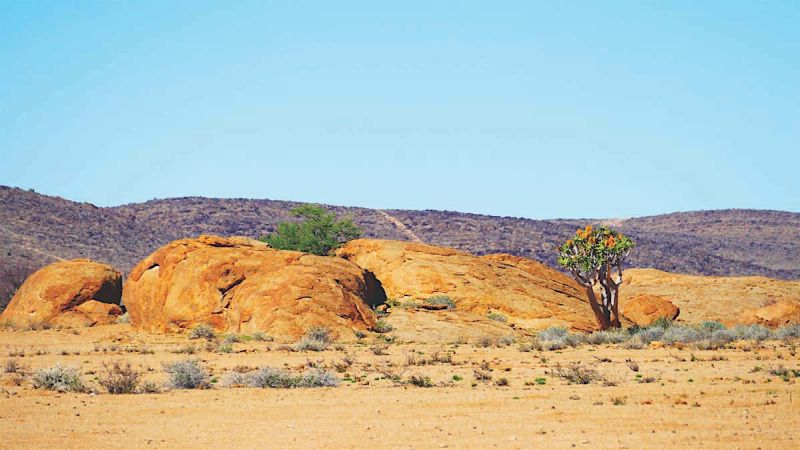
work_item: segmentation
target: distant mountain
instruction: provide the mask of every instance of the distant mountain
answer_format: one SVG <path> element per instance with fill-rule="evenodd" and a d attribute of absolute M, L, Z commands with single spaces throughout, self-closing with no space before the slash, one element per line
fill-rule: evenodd
<path fill-rule="evenodd" d="M 578 226 L 591 222 L 606 222 L 632 236 L 638 245 L 630 260 L 630 265 L 688 274 L 719 275 L 760 275 L 784 279 L 800 279 L 800 213 L 752 210 L 727 210 L 680 213 L 620 220 L 535 220 L 440 211 L 379 210 L 362 208 L 328 206 L 331 211 L 352 216 L 368 237 L 420 241 L 464 250 L 477 254 L 504 252 L 535 259 L 554 266 L 554 247 L 571 235 Z M 175 239 L 203 234 L 257 236 L 273 231 L 279 221 L 291 220 L 289 210 L 300 203 L 281 201 L 242 199 L 176 198 L 105 208 L 0 185 L 0 268 L 20 268 L 31 270 L 59 258 L 88 258 L 109 263 L 127 272 L 141 259 L 160 246 Z"/>

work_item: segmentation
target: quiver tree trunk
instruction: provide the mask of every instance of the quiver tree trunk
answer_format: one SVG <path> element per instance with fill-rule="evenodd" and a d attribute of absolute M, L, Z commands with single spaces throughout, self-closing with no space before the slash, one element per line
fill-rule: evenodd
<path fill-rule="evenodd" d="M 575 279 L 585 287 L 589 303 L 601 330 L 621 326 L 619 314 L 619 287 L 622 282 L 622 264 L 635 244 L 627 236 L 609 229 L 603 225 L 596 229 L 589 225 L 584 229 L 578 229 L 574 237 L 568 240 L 558 249 L 559 253 L 558 263 L 563 267 L 568 268 Z M 599 284 L 600 301 L 598 301 L 595 287 Z"/>

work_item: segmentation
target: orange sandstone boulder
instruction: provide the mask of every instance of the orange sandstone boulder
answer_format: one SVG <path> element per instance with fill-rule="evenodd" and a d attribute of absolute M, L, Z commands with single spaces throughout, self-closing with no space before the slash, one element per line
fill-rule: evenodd
<path fill-rule="evenodd" d="M 201 236 L 195 239 L 183 239 L 167 244 L 143 260 L 134 268 L 125 284 L 123 297 L 133 327 L 150 331 L 176 331 L 202 324 L 209 324 L 219 331 L 248 333 L 260 330 L 281 338 L 297 338 L 316 325 L 328 327 L 343 337 L 351 337 L 354 330 L 365 330 L 375 326 L 375 317 L 369 306 L 384 302 L 385 296 L 379 284 L 359 266 L 340 258 L 315 256 L 299 252 L 276 250 L 261 242 L 245 238 L 224 238 L 212 236 Z"/>
<path fill-rule="evenodd" d="M 76 259 L 52 263 L 30 275 L 15 294 L 8 306 L 0 316 L 0 321 L 23 327 L 46 325 L 55 325 L 67 327 L 83 327 L 113 323 L 123 312 L 119 305 L 122 291 L 122 274 L 109 265 L 82 259 Z"/>
<path fill-rule="evenodd" d="M 659 296 L 645 294 L 632 297 L 625 302 L 620 304 L 621 314 L 639 326 L 648 326 L 657 319 L 662 318 L 673 320 L 677 318 L 680 313 L 680 309 L 667 299 Z"/>
<path fill-rule="evenodd" d="M 576 330 L 594 330 L 596 326 L 592 313 L 578 286 L 568 277 L 537 262 L 507 255 L 476 256 L 452 249 L 410 242 L 368 239 L 359 239 L 348 243 L 337 251 L 337 255 L 354 262 L 374 274 L 381 283 L 388 297 L 401 302 L 411 300 L 420 303 L 434 295 L 447 295 L 454 301 L 456 306 L 454 310 L 421 312 L 455 322 L 459 313 L 468 313 L 470 321 L 475 317 L 486 318 L 490 312 L 507 316 L 509 326 L 536 330 L 554 326 L 566 326 Z M 400 330 L 402 324 L 396 324 L 396 330 Z"/>
<path fill-rule="evenodd" d="M 780 280 L 757 276 L 728 277 L 675 274 L 654 269 L 627 269 L 623 273 L 624 283 L 620 291 L 621 300 L 620 304 L 623 308 L 630 299 L 643 294 L 655 295 L 667 298 L 680 309 L 680 321 L 695 323 L 703 321 L 719 321 L 729 326 L 744 323 L 752 323 L 762 320 L 753 317 L 752 312 L 766 307 L 765 314 L 783 307 L 775 306 L 769 309 L 770 305 L 787 301 L 786 305 L 800 302 L 800 280 Z M 788 314 L 786 319 L 797 323 L 797 319 L 791 319 L 792 315 Z"/>

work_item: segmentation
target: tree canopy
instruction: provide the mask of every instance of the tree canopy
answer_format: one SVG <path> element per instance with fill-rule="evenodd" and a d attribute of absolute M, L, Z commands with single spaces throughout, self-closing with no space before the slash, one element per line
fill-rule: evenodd
<path fill-rule="evenodd" d="M 351 221 L 350 217 L 338 221 L 335 214 L 327 212 L 324 208 L 316 205 L 307 204 L 291 209 L 291 215 L 303 219 L 301 222 L 282 222 L 277 226 L 277 231 L 259 239 L 274 248 L 284 250 L 294 250 L 323 256 L 327 255 L 348 241 L 362 236 L 362 230 Z"/>
<path fill-rule="evenodd" d="M 595 227 L 589 225 L 584 228 L 578 229 L 575 235 L 558 248 L 559 254 L 558 261 L 559 265 L 570 270 L 574 278 L 586 288 L 589 302 L 602 329 L 621 326 L 618 314 L 618 290 L 622 280 L 622 265 L 634 246 L 634 242 L 628 237 L 605 226 Z M 602 304 L 597 302 L 594 292 L 594 286 L 599 283 L 601 287 Z"/>

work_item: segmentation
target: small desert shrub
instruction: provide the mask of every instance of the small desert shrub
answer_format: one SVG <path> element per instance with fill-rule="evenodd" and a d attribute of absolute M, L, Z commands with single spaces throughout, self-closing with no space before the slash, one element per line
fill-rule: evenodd
<path fill-rule="evenodd" d="M 473 369 L 473 375 L 476 381 L 484 381 L 488 382 L 492 379 L 492 375 L 490 373 L 488 369 L 480 368 L 482 369 Z"/>
<path fill-rule="evenodd" d="M 502 336 L 498 341 L 498 346 L 504 346 L 506 347 L 511 345 L 515 343 L 516 338 L 512 335 Z"/>
<path fill-rule="evenodd" d="M 537 333 L 536 338 L 539 349 L 549 351 L 558 350 L 579 345 L 584 338 L 581 335 L 569 333 L 565 327 L 551 327 Z"/>
<path fill-rule="evenodd" d="M 636 332 L 635 337 L 638 337 L 643 343 L 648 344 L 654 341 L 660 341 L 668 327 L 656 326 L 651 325 L 649 327 L 641 329 Z"/>
<path fill-rule="evenodd" d="M 630 335 L 626 330 L 619 328 L 621 329 L 613 329 L 593 332 L 586 337 L 586 341 L 590 344 L 596 345 L 603 344 L 618 344 L 624 342 L 629 339 Z"/>
<path fill-rule="evenodd" d="M 316 340 L 306 337 L 304 337 L 293 346 L 293 350 L 298 351 L 324 351 L 329 347 L 330 343 L 323 341 Z"/>
<path fill-rule="evenodd" d="M 205 324 L 201 324 L 194 327 L 191 331 L 189 335 L 189 339 L 201 339 L 212 340 L 216 338 L 216 334 L 214 330 L 211 326 Z"/>
<path fill-rule="evenodd" d="M 370 348 L 370 349 L 374 355 L 379 356 L 383 356 L 388 354 L 387 350 L 389 346 L 383 346 L 375 345 Z"/>
<path fill-rule="evenodd" d="M 231 353 L 233 352 L 233 348 L 232 344 L 226 342 L 222 342 L 217 348 L 216 351 L 219 353 Z"/>
<path fill-rule="evenodd" d="M 508 386 L 509 384 L 509 383 L 508 379 L 503 377 L 496 380 L 494 384 L 497 386 Z"/>
<path fill-rule="evenodd" d="M 443 305 L 447 306 L 447 309 L 455 309 L 456 307 L 455 303 L 450 297 L 443 295 L 438 295 L 430 297 L 425 301 L 429 304 L 434 305 Z"/>
<path fill-rule="evenodd" d="M 70 367 L 66 367 L 59 364 L 49 368 L 45 368 L 39 369 L 34 373 L 32 378 L 33 386 L 37 389 L 44 389 L 62 392 L 85 392 L 85 387 L 79 376 L 78 369 Z"/>
<path fill-rule="evenodd" d="M 229 333 L 224 336 L 223 341 L 226 344 L 230 344 L 243 342 L 243 341 L 251 339 L 249 336 L 246 339 L 244 336 L 234 333 Z"/>
<path fill-rule="evenodd" d="M 294 345 L 294 349 L 298 351 L 323 351 L 328 348 L 332 341 L 332 332 L 329 328 L 323 327 L 314 327 L 307 332 L 301 340 Z"/>
<path fill-rule="evenodd" d="M 335 370 L 340 373 L 344 373 L 348 369 L 354 364 L 355 360 L 351 355 L 345 355 L 342 360 L 333 363 Z"/>
<path fill-rule="evenodd" d="M 427 376 L 417 375 L 413 375 L 408 378 L 408 383 L 414 386 L 426 388 L 433 387 L 434 385 L 431 380 L 431 378 Z"/>
<path fill-rule="evenodd" d="M 486 335 L 485 335 L 477 339 L 475 344 L 476 346 L 484 348 L 490 347 L 494 345 L 495 341 L 493 337 Z"/>
<path fill-rule="evenodd" d="M 539 341 L 553 341 L 562 339 L 568 335 L 568 331 L 566 327 L 551 327 L 538 332 L 536 336 Z"/>
<path fill-rule="evenodd" d="M 643 339 L 637 334 L 632 337 L 623 343 L 623 347 L 627 349 L 643 349 L 647 345 Z"/>
<path fill-rule="evenodd" d="M 4 373 L 17 373 L 24 372 L 24 369 L 21 363 L 16 359 L 10 359 L 5 362 L 4 367 Z"/>
<path fill-rule="evenodd" d="M 552 369 L 545 372 L 549 375 L 558 377 L 568 381 L 571 384 L 589 384 L 595 381 L 605 381 L 604 377 L 593 369 L 584 366 L 579 363 L 572 363 L 565 367 L 560 364 L 556 364 Z"/>
<path fill-rule="evenodd" d="M 680 343 L 682 344 L 695 342 L 701 339 L 701 333 L 693 327 L 681 325 L 674 325 L 666 329 L 661 339 L 665 344 L 671 344 Z"/>
<path fill-rule="evenodd" d="M 264 367 L 255 371 L 247 373 L 241 373 L 235 372 L 228 374 L 222 384 L 228 386 L 243 386 L 257 388 L 286 388 L 309 387 L 333 387 L 338 386 L 339 380 L 336 376 L 326 371 L 320 369 L 316 369 L 297 376 L 283 370 L 268 367 Z"/>
<path fill-rule="evenodd" d="M 757 325 L 739 325 L 732 329 L 734 335 L 739 339 L 761 341 L 768 339 L 772 337 L 772 332 L 767 328 L 761 325 L 755 324 Z"/>
<path fill-rule="evenodd" d="M 141 376 L 141 372 L 133 368 L 129 362 L 123 363 L 119 361 L 115 361 L 110 363 L 107 362 L 103 364 L 103 372 L 98 381 L 100 385 L 107 389 L 110 394 L 129 394 L 135 392 L 139 384 Z"/>
<path fill-rule="evenodd" d="M 340 381 L 336 376 L 331 373 L 321 369 L 315 369 L 304 374 L 299 378 L 298 387 L 307 387 L 311 388 L 316 387 L 334 387 L 338 386 Z"/>
<path fill-rule="evenodd" d="M 365 332 L 358 330 L 357 329 L 354 333 L 356 338 L 359 339 L 364 339 L 367 335 Z"/>
<path fill-rule="evenodd" d="M 201 364 L 198 360 L 188 359 L 164 365 L 164 369 L 169 375 L 168 387 L 175 389 L 204 389 L 209 387 L 210 375 L 206 369 Z"/>
<path fill-rule="evenodd" d="M 260 331 L 256 331 L 251 336 L 253 340 L 258 341 L 262 341 L 271 342 L 275 339 L 271 337 Z"/>
<path fill-rule="evenodd" d="M 725 325 L 717 321 L 702 321 L 699 326 L 701 332 L 708 333 L 712 333 L 719 330 L 726 330 Z"/>
<path fill-rule="evenodd" d="M 379 318 L 372 330 L 378 333 L 387 333 L 392 331 L 393 330 L 393 326 L 384 320 Z"/>
<path fill-rule="evenodd" d="M 774 338 L 784 340 L 789 340 L 793 338 L 800 338 L 800 324 L 789 324 L 791 325 L 786 325 L 780 328 L 774 333 Z"/>
<path fill-rule="evenodd" d="M 488 319 L 500 322 L 507 322 L 507 319 L 508 320 L 506 316 L 500 313 L 494 312 L 490 312 L 487 316 Z"/>
<path fill-rule="evenodd" d="M 146 394 L 159 393 L 161 392 L 159 386 L 155 383 L 151 381 L 142 381 L 139 386 L 138 393 Z"/>
<path fill-rule="evenodd" d="M 196 347 L 193 345 L 189 344 L 184 346 L 183 346 L 173 350 L 172 353 L 177 354 L 195 354 L 196 352 Z"/>
<path fill-rule="evenodd" d="M 661 317 L 653 321 L 649 326 L 649 328 L 660 328 L 665 329 L 669 328 L 673 325 L 673 321 L 672 320 L 665 317 Z"/>
<path fill-rule="evenodd" d="M 787 381 L 792 377 L 796 378 L 800 377 L 800 370 L 796 369 L 788 369 L 781 365 L 777 366 L 779 367 L 770 368 L 769 371 L 770 374 L 776 376 L 781 377 Z"/>

